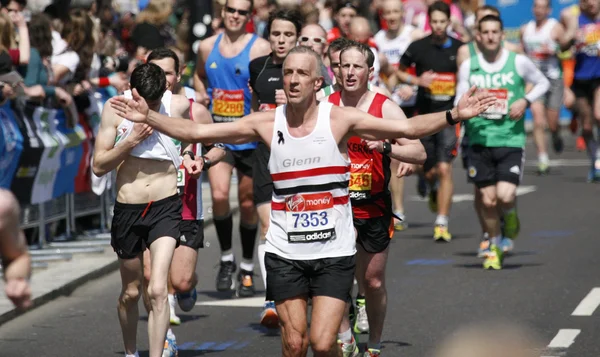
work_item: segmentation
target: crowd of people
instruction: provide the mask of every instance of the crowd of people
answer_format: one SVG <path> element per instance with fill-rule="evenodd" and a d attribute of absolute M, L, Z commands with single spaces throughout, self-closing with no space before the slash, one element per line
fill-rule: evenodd
<path fill-rule="evenodd" d="M 25 2 L 14 0 L 3 6 L 0 81 L 20 75 L 22 81 L 2 82 L 3 99 L 25 96 L 31 102 L 63 108 L 74 116 L 90 107 L 89 93 L 101 87 L 114 96 L 104 104 L 93 157 L 93 173 L 100 177 L 116 170 L 116 199 L 110 241 L 120 261 L 122 288 L 117 309 L 127 357 L 138 356 L 136 341 L 139 297 L 148 311 L 149 356 L 176 356 L 176 338 L 168 324 L 180 324 L 175 307 L 189 312 L 197 302 L 196 257 L 204 242 L 202 176 L 207 175 L 220 254 L 215 290 L 243 297 L 255 296 L 255 260 L 267 293 L 260 324 L 281 330 L 283 356 L 305 356 L 310 346 L 315 356 L 379 356 L 387 304 L 385 271 L 391 236 L 410 227 L 403 203 L 405 175 L 419 175 L 417 192 L 430 201 L 433 241 L 452 242 L 449 220 L 453 191 L 453 160 L 459 155 L 475 194 L 474 208 L 483 234 L 476 247 L 484 269 L 500 270 L 521 229 L 515 197 L 524 169 L 525 111 L 532 109 L 539 175 L 547 175 L 550 169 L 545 130 L 548 126 L 554 151 L 560 153 L 564 146 L 559 125 L 559 111 L 564 105 L 572 111 L 590 158 L 589 181 L 600 181 L 600 152 L 592 127 L 600 118 L 596 103 L 600 66 L 597 31 L 600 0 L 585 0 L 561 13 L 561 19 L 551 19 L 551 0 L 534 0 L 532 20 L 521 28 L 519 44 L 504 41 L 504 25 L 498 8 L 466 1 L 315 1 L 227 0 L 214 2 L 213 34 L 195 44 L 189 41 L 189 15 L 183 4 L 156 0 L 133 6 L 130 2 L 73 4 L 67 13 L 56 2 L 24 19 Z M 11 229 L 2 232 L 15 246 L 6 250 L 9 263 L 21 254 L 27 266 L 14 216 L 16 201 L 8 200 L 0 222 L 9 222 Z M 234 168 L 237 179 L 242 257 L 237 260 L 233 252 L 233 222 L 229 197 Z M 23 307 L 28 305 L 27 269 L 20 269 L 10 294 Z M 562 58 L 571 56 L 575 63 L 572 87 L 565 83 Z M 369 334 L 367 350 L 359 351 L 354 334 Z M 309 300 L 312 305 L 311 329 L 307 329 L 306 316 Z M 351 296 L 355 279 L 359 288 L 356 296 Z"/>

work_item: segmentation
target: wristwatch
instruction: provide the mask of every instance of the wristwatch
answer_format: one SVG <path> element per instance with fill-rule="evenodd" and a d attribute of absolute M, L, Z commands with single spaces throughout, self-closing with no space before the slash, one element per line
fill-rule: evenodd
<path fill-rule="evenodd" d="M 387 155 L 389 155 L 391 153 L 392 149 L 392 147 L 390 143 L 386 141 L 387 142 L 383 142 L 383 150 L 382 154 Z"/>
<path fill-rule="evenodd" d="M 459 123 L 457 122 L 459 121 L 454 120 L 452 116 L 451 110 L 447 110 L 446 113 L 446 120 L 449 125 L 453 126 Z"/>
<path fill-rule="evenodd" d="M 182 153 L 182 157 L 186 155 L 186 154 L 189 155 L 192 160 L 195 160 L 195 154 L 191 151 L 187 150 Z"/>
<path fill-rule="evenodd" d="M 203 171 L 205 171 L 209 169 L 212 165 L 212 161 L 205 156 L 202 156 L 203 164 Z"/>

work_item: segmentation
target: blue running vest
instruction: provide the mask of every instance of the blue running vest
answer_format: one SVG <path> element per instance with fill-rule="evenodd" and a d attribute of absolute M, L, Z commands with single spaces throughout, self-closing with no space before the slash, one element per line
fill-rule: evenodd
<path fill-rule="evenodd" d="M 211 99 L 210 110 L 213 116 L 214 122 L 232 122 L 237 120 L 250 113 L 252 96 L 248 84 L 250 77 L 249 71 L 250 53 L 252 46 L 258 37 L 254 35 L 243 50 L 237 56 L 230 58 L 223 57 L 219 50 L 219 44 L 224 34 L 219 34 L 214 45 L 213 49 L 209 55 L 205 64 L 205 71 L 208 81 L 208 94 Z M 256 148 L 257 142 L 242 144 L 225 144 L 230 150 L 235 151 L 254 149 Z"/>
<path fill-rule="evenodd" d="M 576 45 L 576 63 L 574 71 L 574 80 L 588 80 L 596 78 L 600 78 L 600 59 L 599 55 L 600 47 L 600 23 L 580 13 L 579 18 L 579 32 L 577 37 L 578 39 Z"/>

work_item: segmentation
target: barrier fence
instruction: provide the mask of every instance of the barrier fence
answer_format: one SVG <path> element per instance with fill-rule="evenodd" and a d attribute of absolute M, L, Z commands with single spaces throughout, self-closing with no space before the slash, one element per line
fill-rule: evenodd
<path fill-rule="evenodd" d="M 109 226 L 114 198 L 112 175 L 101 178 L 94 177 L 91 171 L 91 164 L 94 140 L 100 121 L 100 115 L 106 93 L 99 92 L 90 95 L 91 107 L 84 113 L 79 113 L 77 118 L 72 118 L 64 110 L 48 108 L 24 100 L 20 98 L 0 106 L 0 187 L 11 190 L 17 198 L 21 206 L 21 227 L 26 231 L 33 264 L 37 267 L 45 267 L 49 261 L 70 259 L 73 253 L 100 253 L 109 242 Z"/>

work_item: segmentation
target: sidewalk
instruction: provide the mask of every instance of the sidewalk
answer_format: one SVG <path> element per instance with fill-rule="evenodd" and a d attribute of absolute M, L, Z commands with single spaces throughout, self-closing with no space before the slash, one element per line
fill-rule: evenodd
<path fill-rule="evenodd" d="M 102 234 L 96 237 L 86 236 L 78 237 L 76 241 L 52 243 L 42 251 L 36 250 L 31 250 L 33 270 L 31 281 L 33 309 L 60 296 L 68 295 L 78 287 L 89 281 L 110 273 L 118 269 L 118 263 L 116 255 L 110 245 L 110 234 Z M 14 318 L 20 314 L 5 295 L 4 290 L 4 281 L 0 279 L 0 325 Z M 203 188 L 205 227 L 213 223 L 210 187 L 207 183 L 203 183 Z M 237 181 L 232 180 L 230 202 L 233 214 L 238 212 L 237 193 Z"/>

